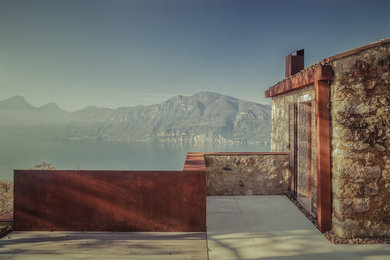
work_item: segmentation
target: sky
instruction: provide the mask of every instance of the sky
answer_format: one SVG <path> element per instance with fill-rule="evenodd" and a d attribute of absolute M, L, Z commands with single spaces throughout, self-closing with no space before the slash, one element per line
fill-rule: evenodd
<path fill-rule="evenodd" d="M 16 95 L 23 95 L 32 105 L 39 106 L 53 101 L 65 110 L 72 111 L 91 105 L 113 108 L 128 106 L 156 104 L 176 95 L 192 95 L 201 91 L 212 91 L 259 103 L 270 103 L 269 99 L 264 99 L 264 91 L 284 77 L 285 58 L 290 52 L 305 48 L 305 67 L 338 53 L 390 37 L 390 1 L 329 0 L 325 1 L 235 0 L 47 0 L 0 0 L 0 100 Z"/>

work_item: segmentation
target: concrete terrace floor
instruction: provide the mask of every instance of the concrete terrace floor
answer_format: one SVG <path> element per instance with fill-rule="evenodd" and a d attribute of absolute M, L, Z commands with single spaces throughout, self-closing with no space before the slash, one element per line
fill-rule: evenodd
<path fill-rule="evenodd" d="M 0 240 L 0 259 L 208 259 L 214 260 L 225 259 L 265 259 L 269 260 L 288 259 L 390 259 L 390 245 L 332 245 L 325 238 L 285 196 L 215 196 L 207 198 L 207 233 L 190 233 L 96 232 L 13 232 Z"/>
<path fill-rule="evenodd" d="M 359 259 L 371 260 L 376 259 L 390 260 L 390 244 L 384 245 L 337 245 L 331 244 L 285 195 L 277 196 L 234 196 L 224 197 L 220 196 L 208 197 L 207 222 L 208 229 L 207 233 L 209 253 L 209 259 L 213 260 L 222 259 L 265 259 L 269 260 L 290 259 L 302 260 L 309 259 L 330 259 L 334 260 Z"/>
<path fill-rule="evenodd" d="M 35 259 L 39 260 L 54 259 L 152 259 L 156 260 L 175 259 L 207 259 L 206 235 L 204 233 L 154 232 L 14 232 L 0 240 L 0 259 Z"/>

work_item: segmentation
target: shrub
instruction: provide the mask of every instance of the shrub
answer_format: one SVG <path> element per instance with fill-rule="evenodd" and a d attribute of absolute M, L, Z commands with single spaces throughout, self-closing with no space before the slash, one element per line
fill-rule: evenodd
<path fill-rule="evenodd" d="M 14 186 L 13 181 L 7 180 L 0 180 L 0 214 L 8 213 L 13 212 L 13 206 Z M 36 165 L 32 167 L 28 167 L 29 170 L 42 170 L 40 169 L 49 170 L 55 170 L 55 166 L 54 168 L 50 163 L 43 162 L 41 163 Z"/>
<path fill-rule="evenodd" d="M 13 195 L 14 191 L 13 186 L 13 181 L 7 180 L 0 180 L 0 213 L 8 213 L 13 211 Z"/>
<path fill-rule="evenodd" d="M 41 163 L 36 165 L 32 167 L 28 167 L 28 170 L 54 170 L 56 169 L 52 164 L 44 162 Z"/>

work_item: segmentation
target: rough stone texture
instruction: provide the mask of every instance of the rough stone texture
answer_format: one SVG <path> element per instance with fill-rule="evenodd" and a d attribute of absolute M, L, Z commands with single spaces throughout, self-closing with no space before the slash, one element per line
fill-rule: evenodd
<path fill-rule="evenodd" d="M 289 92 L 285 94 L 279 95 L 272 98 L 272 121 L 271 144 L 271 152 L 289 152 L 288 146 L 289 142 L 289 104 L 314 100 L 314 86 L 309 86 L 295 91 Z"/>
<path fill-rule="evenodd" d="M 297 150 L 297 200 L 310 212 L 312 212 L 312 201 L 311 197 L 312 189 L 312 182 L 311 178 L 312 174 L 311 164 L 312 160 L 311 156 L 312 148 L 312 137 L 311 135 L 312 131 L 311 122 L 312 124 L 311 115 L 311 101 L 306 102 L 300 102 L 297 107 L 298 111 L 297 122 Z"/>
<path fill-rule="evenodd" d="M 331 62 L 336 77 L 331 85 L 332 151 L 332 176 L 333 206 L 332 229 L 338 237 L 359 237 L 390 236 L 390 107 L 390 43 L 383 46 L 372 48 L 342 59 Z"/>
<path fill-rule="evenodd" d="M 298 195 L 307 196 L 311 193 L 311 188 L 309 191 L 309 167 L 307 158 L 309 158 L 308 154 L 311 149 L 311 139 L 309 135 L 310 131 L 310 114 L 309 116 L 310 111 L 310 107 L 305 103 L 299 103 L 298 106 L 298 150 L 298 157 L 297 159 L 298 163 L 297 168 L 298 166 L 298 182 L 297 186 L 298 190 Z"/>
<path fill-rule="evenodd" d="M 286 194 L 288 189 L 288 185 L 290 177 L 288 167 L 288 155 L 278 154 L 260 154 L 258 155 L 205 155 L 205 159 L 207 170 L 207 195 L 259 195 L 268 194 L 266 195 Z"/>
<path fill-rule="evenodd" d="M 288 145 L 294 146 L 293 140 L 290 141 L 289 136 L 293 136 L 292 132 L 293 120 L 290 116 L 289 105 L 294 103 L 298 104 L 298 115 L 302 110 L 302 102 L 306 103 L 311 102 L 311 163 L 310 167 L 311 175 L 311 198 L 310 205 L 305 204 L 307 210 L 316 216 L 317 200 L 316 177 L 316 164 L 316 153 L 315 120 L 314 97 L 314 86 L 309 86 L 304 88 L 284 94 L 276 96 L 272 98 L 272 122 L 271 145 L 271 152 L 289 152 Z M 308 131 L 303 131 L 299 128 L 303 125 L 298 122 L 298 149 L 298 162 L 298 167 L 301 165 L 306 164 L 306 168 L 308 167 L 307 163 L 310 161 L 309 159 L 307 143 L 307 138 L 306 136 L 302 142 L 302 133 Z M 298 121 L 303 117 L 298 116 Z M 299 136 L 301 132 L 301 139 Z M 306 123 L 306 129 L 308 126 Z"/>
<path fill-rule="evenodd" d="M 390 105 L 390 45 L 388 43 L 333 60 L 330 63 L 334 72 L 334 79 L 331 84 L 330 91 L 331 159 L 333 208 L 332 213 L 332 230 L 337 236 L 346 238 L 357 237 L 390 237 Z M 271 151 L 275 152 L 288 151 L 289 137 L 289 104 L 314 99 L 313 86 L 304 88 L 273 97 L 272 102 L 272 124 Z M 312 169 L 315 174 L 315 137 L 312 137 Z M 316 208 L 316 188 L 312 189 L 312 208 Z M 312 185 L 316 184 L 316 180 L 312 178 Z M 312 127 L 314 136 L 314 119 Z M 313 178 L 317 175 L 312 174 Z"/>

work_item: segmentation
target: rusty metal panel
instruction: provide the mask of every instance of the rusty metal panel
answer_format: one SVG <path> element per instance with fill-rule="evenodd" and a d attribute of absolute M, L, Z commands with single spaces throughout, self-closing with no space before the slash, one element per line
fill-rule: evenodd
<path fill-rule="evenodd" d="M 202 232 L 206 231 L 206 171 L 193 171 L 189 172 L 177 171 L 85 171 L 77 170 L 73 171 L 57 170 L 14 170 L 14 230 L 91 231 L 173 231 Z"/>
<path fill-rule="evenodd" d="M 316 135 L 316 157 L 317 191 L 317 213 L 318 227 L 321 232 L 325 232 L 331 230 L 331 224 L 332 220 L 331 213 L 332 208 L 331 201 L 331 189 L 332 185 L 330 163 L 330 137 L 329 104 L 329 90 L 327 82 L 319 81 L 315 81 L 314 90 L 315 88 L 315 101 L 316 129 L 315 127 Z"/>
<path fill-rule="evenodd" d="M 316 66 L 312 66 L 304 72 L 295 76 L 282 81 L 273 86 L 269 88 L 267 93 L 266 93 L 265 97 L 271 97 L 275 96 L 291 91 L 299 89 L 314 84 L 315 80 L 319 80 L 328 81 L 333 80 L 333 71 L 331 65 L 320 65 Z"/>
<path fill-rule="evenodd" d="M 285 77 L 287 78 L 295 74 L 304 69 L 304 49 L 302 49 L 295 52 L 289 54 L 286 58 L 286 66 Z"/>

